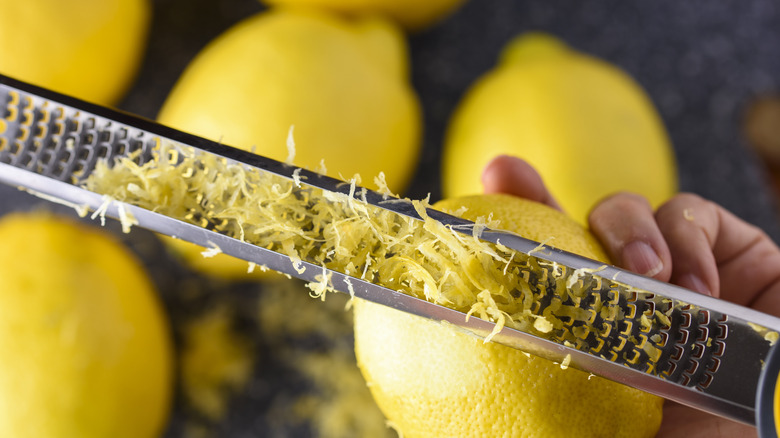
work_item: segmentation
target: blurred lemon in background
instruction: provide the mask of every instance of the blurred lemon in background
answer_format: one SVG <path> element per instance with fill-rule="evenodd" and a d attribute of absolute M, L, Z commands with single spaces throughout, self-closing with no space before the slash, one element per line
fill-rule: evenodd
<path fill-rule="evenodd" d="M 0 436 L 17 438 L 34 437 L 126 437 L 141 438 L 161 436 L 167 421 L 172 390 L 172 348 L 166 319 L 152 285 L 136 259 L 120 244 L 103 232 L 45 214 L 15 213 L 0 220 L 0 358 Z"/>
<path fill-rule="evenodd" d="M 260 0 L 270 5 L 299 5 L 314 6 L 354 16 L 379 15 L 391 18 L 406 28 L 412 30 L 421 30 L 430 26 L 441 20 L 460 6 L 465 0 L 428 0 L 424 1 L 416 0 Z"/>
<path fill-rule="evenodd" d="M 0 45 L 3 51 L 0 57 L 0 73 L 99 104 L 115 105 L 127 90 L 141 63 L 151 16 L 150 0 L 0 0 Z"/>
<path fill-rule="evenodd" d="M 481 339 L 432 321 L 362 300 L 355 300 L 355 347 L 358 364 L 377 403 L 392 425 L 407 437 L 480 437 L 495 436 L 532 438 L 577 437 L 653 437 L 660 426 L 663 399 L 571 368 L 564 369 L 558 364 L 493 342 L 485 343 Z M 552 241 L 556 247 L 606 262 L 606 256 L 595 238 L 584 228 L 558 211 L 537 203 L 505 195 L 479 195 L 442 201 L 434 208 L 452 211 L 467 206 L 464 217 L 473 220 L 493 214 L 493 218 L 501 221 L 501 227 L 537 241 Z"/>
<path fill-rule="evenodd" d="M 570 216 L 585 224 L 588 212 L 598 200 L 617 191 L 631 191 L 644 195 L 656 206 L 677 192 L 677 171 L 675 157 L 663 124 L 650 99 L 635 81 L 615 66 L 569 48 L 559 40 L 546 34 L 532 33 L 517 37 L 505 48 L 498 66 L 475 83 L 463 98 L 449 126 L 443 153 L 443 189 L 445 198 L 481 193 L 480 176 L 486 164 L 500 153 L 524 158 L 538 170 L 554 196 Z"/>
<path fill-rule="evenodd" d="M 157 119 L 164 124 L 282 161 L 288 158 L 286 142 L 290 129 L 294 124 L 295 164 L 315 170 L 324 158 L 328 175 L 348 178 L 359 172 L 367 184 L 382 171 L 390 188 L 398 193 L 406 187 L 416 167 L 420 147 L 421 119 L 417 98 L 409 83 L 406 46 L 400 31 L 389 22 L 376 18 L 347 21 L 321 11 L 276 9 L 245 19 L 207 46 L 188 67 L 166 100 Z M 204 261 L 198 248 L 185 242 L 168 240 L 201 270 L 225 277 L 246 276 L 247 263 L 221 254 Z"/>

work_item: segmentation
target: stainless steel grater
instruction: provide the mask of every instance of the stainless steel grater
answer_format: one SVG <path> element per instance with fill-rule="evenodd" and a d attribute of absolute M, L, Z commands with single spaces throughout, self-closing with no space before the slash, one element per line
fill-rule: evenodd
<path fill-rule="evenodd" d="M 531 329 L 522 331 L 504 327 L 492 340 L 725 417 L 755 425 L 756 396 L 764 362 L 780 329 L 778 318 L 615 268 L 543 245 L 500 230 L 484 229 L 478 238 L 516 251 L 514 262 L 530 287 L 536 315 L 551 315 L 563 324 L 545 333 Z M 218 247 L 222 252 L 314 283 L 326 277 L 334 289 L 430 319 L 444 322 L 487 338 L 494 331 L 495 323 L 475 318 L 332 269 L 310 259 L 294 260 L 276 250 L 257 246 L 224 234 L 219 223 L 200 217 L 186 221 L 164 215 L 138 205 L 107 201 L 103 194 L 84 189 L 83 184 L 101 162 L 111 165 L 118 158 L 130 159 L 139 164 L 154 163 L 173 149 L 208 156 L 254 171 L 296 181 L 302 197 L 310 192 L 337 193 L 394 216 L 397 221 L 423 221 L 414 205 L 328 177 L 175 130 L 138 117 L 90 104 L 0 75 L 0 181 L 68 205 L 100 211 L 114 218 L 132 217 L 141 227 L 208 247 Z M 471 237 L 475 224 L 428 208 L 427 215 Z M 544 292 L 556 286 L 556 282 L 564 282 L 569 289 L 580 291 L 578 296 L 555 296 Z M 571 317 L 572 308 L 581 318 Z"/>

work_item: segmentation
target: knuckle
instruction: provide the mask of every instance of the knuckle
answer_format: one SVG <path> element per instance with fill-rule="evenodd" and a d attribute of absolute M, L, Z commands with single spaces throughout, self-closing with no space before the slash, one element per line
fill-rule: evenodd
<path fill-rule="evenodd" d="M 612 225 L 621 218 L 632 217 L 646 213 L 653 213 L 648 200 L 642 196 L 631 192 L 618 192 L 603 199 L 592 209 L 589 218 L 589 224 L 592 229 L 604 228 Z"/>
<path fill-rule="evenodd" d="M 598 206 L 605 206 L 608 211 L 621 212 L 645 211 L 650 209 L 649 201 L 644 197 L 638 194 L 630 192 L 618 192 L 604 199 Z"/>
<path fill-rule="evenodd" d="M 666 206 L 695 205 L 699 205 L 703 204 L 707 202 L 704 198 L 694 193 L 687 192 L 683 192 L 675 195 L 668 201 L 663 205 Z"/>
<path fill-rule="evenodd" d="M 673 219 L 675 222 L 681 219 L 686 219 L 691 221 L 694 215 L 705 214 L 709 215 L 712 211 L 713 204 L 709 201 L 698 195 L 693 193 L 684 192 L 675 195 L 657 209 L 656 216 L 659 220 L 666 220 Z"/>

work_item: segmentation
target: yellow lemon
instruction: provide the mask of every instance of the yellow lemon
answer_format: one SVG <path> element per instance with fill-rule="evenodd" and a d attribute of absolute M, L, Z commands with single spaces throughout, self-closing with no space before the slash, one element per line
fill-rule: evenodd
<path fill-rule="evenodd" d="M 498 66 L 475 83 L 463 98 L 449 126 L 443 154 L 443 187 L 445 198 L 480 193 L 480 174 L 485 165 L 498 154 L 507 154 L 524 158 L 539 171 L 552 193 L 571 217 L 584 224 L 591 208 L 601 198 L 618 191 L 631 191 L 644 195 L 656 206 L 677 192 L 677 174 L 675 157 L 663 124 L 652 103 L 640 86 L 620 69 L 603 61 L 571 49 L 554 37 L 543 34 L 529 34 L 518 37 L 508 45 Z"/>
<path fill-rule="evenodd" d="M 172 388 L 172 348 L 166 319 L 152 285 L 136 259 L 120 244 L 102 232 L 45 214 L 25 214 L 18 213 L 0 219 L 0 358 L 0 437 L 156 437 L 163 432 L 168 415 Z"/>
<path fill-rule="evenodd" d="M 663 399 L 571 368 L 563 369 L 558 364 L 494 343 L 484 344 L 482 340 L 428 320 L 365 301 L 357 301 L 355 307 L 355 346 L 358 363 L 372 393 L 391 424 L 408 437 L 483 437 L 492 436 L 515 437 L 654 437 L 661 422 Z M 453 211 L 463 206 L 469 208 L 463 216 L 472 220 L 492 213 L 504 228 L 534 240 L 545 241 L 552 237 L 554 246 L 606 262 L 606 256 L 593 236 L 578 224 L 561 213 L 543 205 L 504 195 L 480 195 L 444 201 L 434 207 Z"/>
<path fill-rule="evenodd" d="M 398 193 L 406 186 L 416 166 L 420 144 L 421 118 L 417 98 L 408 81 L 406 45 L 399 30 L 387 21 L 379 19 L 344 20 L 323 12 L 281 9 L 261 13 L 240 23 L 212 42 L 189 66 L 167 99 L 159 115 L 160 123 L 283 161 L 289 157 L 285 144 L 292 125 L 296 164 L 311 169 L 318 169 L 323 158 L 329 175 L 351 178 L 356 172 L 369 179 L 384 171 L 389 187 Z M 247 264 L 222 255 L 198 263 L 207 272 L 229 277 L 246 276 Z M 178 241 L 177 250 L 191 260 L 201 259 L 200 250 Z"/>
<path fill-rule="evenodd" d="M 129 86 L 140 64 L 145 46 L 150 21 L 151 5 L 149 0 L 71 0 L 67 1 L 51 0 L 0 0 L 0 47 L 4 48 L 0 61 L 0 72 L 7 75 L 83 99 L 105 105 L 116 104 Z"/>
<path fill-rule="evenodd" d="M 303 5 L 319 7 L 350 15 L 382 15 L 393 19 L 410 30 L 420 30 L 430 26 L 443 19 L 462 4 L 465 0 L 428 0 L 424 1 L 414 0 L 260 0 L 270 5 Z"/>

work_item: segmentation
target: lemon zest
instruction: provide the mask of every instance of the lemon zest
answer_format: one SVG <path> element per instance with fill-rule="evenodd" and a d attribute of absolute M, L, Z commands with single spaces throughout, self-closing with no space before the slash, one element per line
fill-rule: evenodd
<path fill-rule="evenodd" d="M 568 369 L 571 362 L 571 354 L 567 354 L 560 364 L 560 368 L 563 370 L 564 370 Z"/>
<path fill-rule="evenodd" d="M 210 258 L 222 253 L 222 251 L 220 247 L 215 244 L 211 242 L 208 243 L 212 246 L 202 251 L 201 254 L 204 258 Z"/>
<path fill-rule="evenodd" d="M 289 165 L 293 165 L 296 153 L 296 146 L 294 138 L 294 125 L 290 125 L 287 138 L 286 143 L 288 154 L 285 163 Z"/>
<path fill-rule="evenodd" d="M 125 208 L 124 203 L 117 203 L 117 208 L 119 219 L 123 233 L 128 234 L 131 230 L 132 226 L 140 225 L 138 221 L 132 213 L 132 212 Z"/>
<path fill-rule="evenodd" d="M 302 273 L 306 262 L 324 269 L 308 286 L 313 297 L 324 299 L 326 292 L 333 290 L 330 271 L 344 273 L 437 304 L 495 323 L 493 331 L 484 339 L 488 343 L 504 326 L 580 344 L 588 335 L 602 329 L 588 326 L 591 313 L 580 307 L 583 299 L 593 296 L 585 283 L 602 280 L 598 277 L 581 279 L 606 267 L 574 270 L 513 251 L 500 243 L 494 244 L 479 239 L 483 231 L 499 224 L 490 215 L 476 219 L 473 225 L 464 228 L 446 225 L 428 216 L 429 200 L 393 199 L 382 174 L 373 180 L 387 198 L 380 202 L 409 204 L 418 214 L 419 220 L 403 216 L 366 203 L 366 191 L 357 188 L 361 178 L 357 175 L 348 180 L 348 193 L 323 191 L 297 178 L 288 179 L 185 146 L 161 142 L 150 161 L 140 164 L 130 157 L 118 158 L 112 166 L 100 160 L 85 185 L 90 191 L 106 194 L 109 201 L 114 199 L 164 214 L 288 256 L 295 271 Z M 606 320 L 613 321 L 624 316 L 619 304 L 593 299 L 596 312 Z M 530 283 L 530 272 L 548 276 L 545 288 Z M 547 293 L 552 302 L 539 313 L 538 302 Z M 578 322 L 577 326 L 564 325 L 564 319 Z M 668 323 L 668 318 L 657 312 L 655 317 Z M 292 126 L 287 140 L 292 138 Z"/>
<path fill-rule="evenodd" d="M 23 186 L 16 187 L 20 190 L 47 201 L 51 202 L 71 208 L 75 210 L 79 217 L 84 217 L 88 214 L 89 210 L 89 205 L 82 205 L 70 202 L 58 197 L 46 194 Z"/>

